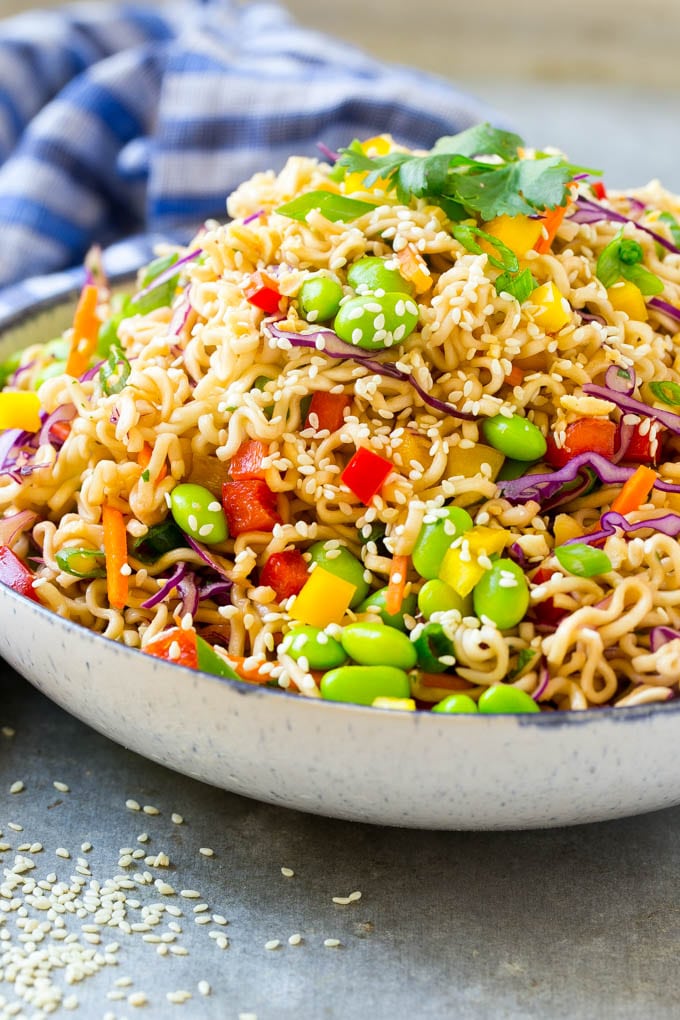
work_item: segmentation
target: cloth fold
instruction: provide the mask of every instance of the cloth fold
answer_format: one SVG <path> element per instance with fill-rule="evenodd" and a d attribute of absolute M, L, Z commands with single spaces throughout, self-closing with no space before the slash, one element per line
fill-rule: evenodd
<path fill-rule="evenodd" d="M 279 169 L 291 153 L 317 155 L 319 141 L 333 150 L 358 138 L 388 131 L 403 144 L 428 148 L 439 135 L 456 132 L 484 118 L 501 122 L 484 104 L 465 94 L 447 80 L 406 67 L 381 63 L 355 48 L 294 23 L 286 11 L 268 2 L 241 5 L 233 0 L 195 0 L 156 8 L 102 3 L 78 4 L 55 11 L 36 11 L 0 22 L 0 284 L 0 311 L 29 301 L 32 293 L 50 289 L 44 280 L 34 285 L 29 278 L 79 264 L 93 242 L 104 246 L 133 235 L 188 237 L 208 217 L 224 218 L 226 197 L 243 179 L 260 170 Z M 130 251 L 145 250 L 145 239 L 136 238 Z"/>

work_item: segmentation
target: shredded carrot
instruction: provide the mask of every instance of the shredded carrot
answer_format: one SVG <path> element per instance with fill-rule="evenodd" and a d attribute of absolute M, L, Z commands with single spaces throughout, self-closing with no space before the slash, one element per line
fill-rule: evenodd
<path fill-rule="evenodd" d="M 563 205 L 546 210 L 542 218 L 543 232 L 533 247 L 538 254 L 545 254 L 549 252 L 551 248 L 557 232 L 564 218 L 567 209 L 567 205 Z M 570 189 L 576 187 L 575 182 L 571 182 L 568 186 Z"/>
<path fill-rule="evenodd" d="M 402 276 L 413 284 L 416 294 L 422 294 L 433 286 L 433 278 L 425 260 L 413 244 L 409 243 L 398 252 L 396 256 L 399 264 L 399 270 Z"/>
<path fill-rule="evenodd" d="M 644 465 L 640 465 L 633 474 L 624 484 L 620 492 L 611 505 L 612 510 L 624 515 L 638 509 L 646 500 L 658 476 L 656 472 Z"/>
<path fill-rule="evenodd" d="M 102 508 L 102 520 L 104 535 L 104 547 L 106 568 L 108 600 L 111 606 L 117 609 L 122 609 L 127 601 L 128 591 L 128 576 L 124 569 L 127 565 L 127 535 L 123 514 L 117 509 L 105 504 Z"/>
<path fill-rule="evenodd" d="M 505 382 L 514 387 L 515 386 L 521 385 L 524 379 L 525 372 L 517 366 L 513 365 L 510 371 L 505 375 Z"/>
<path fill-rule="evenodd" d="M 400 611 L 403 603 L 409 563 L 409 557 L 405 555 L 399 555 L 395 554 L 392 559 L 388 584 L 385 602 L 385 610 L 388 615 L 395 615 Z"/>
<path fill-rule="evenodd" d="M 153 453 L 153 449 L 149 444 L 145 443 L 137 456 L 137 462 L 143 470 L 149 466 Z M 157 476 L 154 480 L 158 482 L 162 481 L 167 475 L 167 464 L 164 462 Z"/>
<path fill-rule="evenodd" d="M 92 355 L 96 349 L 100 320 L 97 314 L 97 308 L 99 297 L 98 288 L 92 284 L 88 284 L 83 287 L 76 310 L 73 323 L 73 332 L 66 367 L 66 373 L 77 378 L 81 376 L 88 368 Z"/>

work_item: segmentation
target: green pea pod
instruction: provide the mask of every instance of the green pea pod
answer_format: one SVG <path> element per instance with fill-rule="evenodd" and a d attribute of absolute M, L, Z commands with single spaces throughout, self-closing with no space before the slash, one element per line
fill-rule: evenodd
<path fill-rule="evenodd" d="M 232 667 L 201 637 L 196 635 L 198 668 L 203 671 L 214 675 L 231 679 L 240 679 Z"/>
<path fill-rule="evenodd" d="M 435 673 L 444 672 L 452 666 L 453 662 L 446 663 L 441 661 L 441 657 L 454 658 L 454 649 L 453 644 L 446 634 L 440 623 L 427 623 L 413 642 L 417 657 L 418 667 L 426 672 Z"/>
<path fill-rule="evenodd" d="M 179 273 L 153 287 L 147 293 L 137 297 L 130 302 L 128 315 L 146 314 L 158 308 L 170 305 L 175 295 L 179 279 Z M 158 278 L 177 262 L 179 257 L 176 252 L 153 260 L 146 268 L 140 281 L 140 291 L 146 290 Z"/>
<path fill-rule="evenodd" d="M 577 542 L 555 547 L 554 553 L 560 564 L 568 573 L 582 577 L 595 577 L 613 570 L 611 561 L 603 550 L 591 547 L 586 543 Z"/>
<path fill-rule="evenodd" d="M 350 222 L 377 208 L 375 204 L 324 191 L 311 191 L 306 192 L 289 202 L 279 207 L 274 211 L 278 214 L 303 222 L 312 210 L 318 210 L 327 219 L 334 222 Z"/>
<path fill-rule="evenodd" d="M 56 553 L 56 562 L 62 571 L 78 578 L 87 579 L 101 578 L 106 577 L 106 571 L 104 565 L 105 553 L 101 550 L 68 547 L 60 550 Z M 101 565 L 96 565 L 99 560 Z"/>

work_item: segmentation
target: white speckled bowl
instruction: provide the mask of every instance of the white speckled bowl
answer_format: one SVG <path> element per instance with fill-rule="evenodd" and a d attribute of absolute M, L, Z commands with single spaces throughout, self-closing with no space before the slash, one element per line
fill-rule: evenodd
<path fill-rule="evenodd" d="M 680 803 L 680 701 L 628 709 L 518 716 L 444 716 L 426 713 L 403 713 L 318 701 L 191 671 L 125 647 L 72 624 L 0 585 L 0 652 L 10 664 L 55 702 L 114 740 L 170 768 L 237 793 L 315 813 L 373 823 L 440 829 L 532 828 L 601 820 L 644 812 Z M 74 295 L 70 292 L 17 320 L 0 322 L 0 361 L 19 346 L 58 334 L 72 316 Z"/>

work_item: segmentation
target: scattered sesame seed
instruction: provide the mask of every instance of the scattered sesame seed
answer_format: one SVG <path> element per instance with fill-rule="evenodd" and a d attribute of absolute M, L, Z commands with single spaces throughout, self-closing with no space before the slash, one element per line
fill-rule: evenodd
<path fill-rule="evenodd" d="M 325 947 L 330 948 L 335 948 L 340 946 L 341 944 L 340 940 L 335 938 L 326 938 L 323 943 Z"/>
<path fill-rule="evenodd" d="M 281 942 L 277 939 L 273 939 L 268 941 L 263 945 L 266 950 L 275 950 L 281 947 Z"/>
<path fill-rule="evenodd" d="M 183 815 L 173 812 L 171 815 L 171 821 L 175 824 L 182 824 L 184 821 Z"/>
<path fill-rule="evenodd" d="M 137 841 L 143 843 L 144 843 L 148 842 L 149 838 L 148 834 L 146 833 L 141 833 L 141 834 L 137 836 Z"/>
<path fill-rule="evenodd" d="M 214 854 L 214 850 L 208 847 L 199 847 L 199 853 L 204 856 L 208 857 L 212 857 Z"/>
<path fill-rule="evenodd" d="M 192 889 L 185 889 L 180 891 L 180 896 L 184 898 L 191 899 L 200 899 L 201 894 L 197 891 Z"/>
<path fill-rule="evenodd" d="M 182 1004 L 192 997 L 192 995 L 189 991 L 183 990 L 176 990 L 178 991 L 166 993 L 166 998 L 170 1003 L 177 1004 Z"/>
<path fill-rule="evenodd" d="M 60 847 L 55 850 L 55 854 L 61 858 L 67 859 L 71 856 L 69 851 L 62 847 Z"/>
<path fill-rule="evenodd" d="M 211 987 L 209 983 L 204 980 L 199 981 L 197 986 L 198 990 L 201 995 L 206 996 L 210 995 L 211 991 Z"/>
<path fill-rule="evenodd" d="M 148 1001 L 147 997 L 144 992 L 135 992 L 128 996 L 128 1002 L 131 1006 L 136 1007 L 140 1007 L 146 1005 Z"/>
<path fill-rule="evenodd" d="M 128 799 L 125 803 L 126 808 L 133 811 L 141 811 L 141 806 L 136 800 L 132 799 Z"/>
<path fill-rule="evenodd" d="M 296 933 L 289 936 L 288 941 L 289 945 L 294 946 L 301 944 L 302 940 L 302 934 Z"/>
<path fill-rule="evenodd" d="M 17 794 L 24 791 L 25 789 L 24 783 L 19 780 L 11 784 L 10 789 L 10 794 Z"/>
<path fill-rule="evenodd" d="M 145 805 L 142 809 L 145 814 L 150 815 L 159 815 L 161 810 L 151 805 Z"/>
<path fill-rule="evenodd" d="M 295 873 L 294 870 L 288 867 L 281 867 L 281 873 L 284 877 L 289 878 L 294 877 Z"/>

